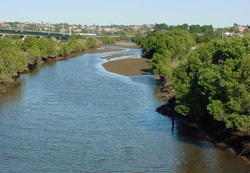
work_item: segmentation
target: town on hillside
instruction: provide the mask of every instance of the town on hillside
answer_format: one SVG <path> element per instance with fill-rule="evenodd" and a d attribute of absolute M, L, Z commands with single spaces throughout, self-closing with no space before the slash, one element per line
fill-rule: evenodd
<path fill-rule="evenodd" d="M 75 35 L 84 35 L 88 36 L 95 35 L 122 35 L 127 36 L 131 35 L 142 34 L 153 31 L 154 26 L 153 24 L 133 25 L 118 25 L 102 26 L 96 25 L 94 24 L 89 26 L 87 25 L 74 24 L 62 23 L 54 24 L 41 22 L 41 23 L 19 22 L 3 22 L 1 23 L 0 24 L 0 28 L 3 29 L 21 30 L 21 29 L 25 30 L 34 31 L 55 32 L 64 34 L 71 33 Z"/>
<path fill-rule="evenodd" d="M 185 24 L 176 26 L 164 24 L 153 24 L 131 25 L 117 25 L 113 24 L 104 26 L 94 25 L 96 24 L 90 25 L 73 24 L 63 23 L 59 23 L 55 24 L 40 22 L 42 23 L 20 22 L 2 22 L 0 25 L 0 29 L 21 30 L 49 32 L 53 33 L 54 32 L 64 34 L 70 34 L 88 36 L 102 35 L 125 36 L 132 36 L 140 34 L 145 35 L 155 30 L 155 31 L 170 30 L 173 28 L 178 28 L 184 30 L 188 30 L 192 33 L 194 32 L 200 35 L 204 34 L 204 28 L 210 28 L 210 32 L 216 32 L 220 31 L 225 36 L 243 36 L 247 33 L 250 33 L 250 26 L 242 26 L 235 23 L 232 27 L 219 28 L 215 28 L 210 25 L 206 25 L 202 26 L 198 25 L 189 25 Z"/>

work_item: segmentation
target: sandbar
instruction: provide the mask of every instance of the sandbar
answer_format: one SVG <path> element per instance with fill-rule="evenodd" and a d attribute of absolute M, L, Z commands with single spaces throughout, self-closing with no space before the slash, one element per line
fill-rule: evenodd
<path fill-rule="evenodd" d="M 106 70 L 110 72 L 115 73 L 126 76 L 130 76 L 145 75 L 149 75 L 153 73 L 151 72 L 153 71 L 149 70 L 148 62 L 149 64 L 149 59 L 145 58 L 130 58 L 126 59 L 118 60 L 114 61 L 110 61 L 106 63 L 103 64 L 103 66 Z"/>

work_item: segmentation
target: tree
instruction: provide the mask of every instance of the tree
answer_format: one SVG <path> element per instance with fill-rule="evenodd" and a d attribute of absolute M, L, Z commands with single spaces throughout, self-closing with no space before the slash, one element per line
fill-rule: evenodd
<path fill-rule="evenodd" d="M 201 26 L 199 25 L 192 25 L 188 28 L 190 28 L 189 31 L 189 32 L 193 33 L 197 33 L 201 32 Z"/>
<path fill-rule="evenodd" d="M 157 75 L 168 76 L 169 80 L 171 78 L 172 74 L 171 57 L 171 52 L 167 50 L 165 50 L 165 51 L 160 54 L 161 53 L 155 53 L 149 63 L 149 67 L 153 70 L 154 74 Z"/>
<path fill-rule="evenodd" d="M 17 76 L 19 71 L 20 72 L 25 71 L 27 62 L 25 55 L 21 51 L 14 47 L 4 47 L 6 48 L 2 48 L 0 52 L 0 83 L 8 83 L 12 81 L 13 81 L 13 77 Z"/>
<path fill-rule="evenodd" d="M 24 41 L 23 40 L 22 49 L 25 51 L 33 47 L 34 46 L 38 46 L 38 42 L 39 40 L 37 38 L 33 37 L 26 37 Z"/>
<path fill-rule="evenodd" d="M 163 30 L 168 30 L 169 28 L 167 24 L 163 23 L 159 24 L 155 24 L 154 31 L 155 32 L 157 32 Z"/>
<path fill-rule="evenodd" d="M 180 29 L 181 30 L 188 30 L 189 27 L 188 24 L 184 23 L 186 24 L 180 25 L 179 24 L 176 28 Z"/>
<path fill-rule="evenodd" d="M 211 25 L 205 25 L 201 27 L 201 29 L 204 34 L 208 34 L 212 32 L 213 32 L 213 26 Z"/>
<path fill-rule="evenodd" d="M 223 40 L 218 39 L 202 45 L 197 48 L 188 58 L 188 61 L 174 69 L 173 77 L 174 81 L 174 86 L 176 90 L 176 111 L 185 115 L 191 115 L 199 119 L 204 118 L 211 115 L 215 120 L 223 122 L 227 128 L 234 128 L 240 130 L 247 130 L 250 125 L 250 88 L 249 84 L 250 80 L 250 37 L 240 38 L 236 37 L 234 38 L 227 38 Z"/>

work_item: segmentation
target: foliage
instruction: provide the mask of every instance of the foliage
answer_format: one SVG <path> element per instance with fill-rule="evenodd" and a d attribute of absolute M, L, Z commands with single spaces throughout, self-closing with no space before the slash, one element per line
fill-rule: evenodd
<path fill-rule="evenodd" d="M 210 42 L 212 40 L 217 38 L 221 38 L 221 31 L 217 31 L 213 32 L 210 32 L 206 34 L 201 34 L 193 33 L 192 35 L 194 39 L 197 44 L 206 43 Z"/>
<path fill-rule="evenodd" d="M 99 40 L 100 40 L 105 44 L 110 44 L 115 42 L 115 38 L 107 37 L 100 37 Z"/>
<path fill-rule="evenodd" d="M 122 41 L 120 40 L 125 41 L 131 41 L 132 39 L 131 38 L 126 36 L 127 35 L 121 35 L 121 36 L 116 38 L 116 40 Z"/>
<path fill-rule="evenodd" d="M 158 32 L 164 30 L 169 30 L 169 26 L 167 24 L 163 23 L 159 24 L 155 24 L 154 31 L 154 32 Z"/>
<path fill-rule="evenodd" d="M 168 25 L 163 23 L 161 24 L 155 24 L 154 31 L 155 32 L 159 33 L 176 30 L 182 30 L 187 31 L 192 34 L 195 41 L 195 42 L 199 44 L 199 43 L 208 42 L 212 40 L 212 39 L 219 38 L 222 36 L 221 33 L 221 31 L 214 31 L 212 25 L 202 25 L 204 26 L 196 25 L 192 25 L 184 24 L 175 26 L 171 25 Z"/>
<path fill-rule="evenodd" d="M 51 38 L 49 39 L 45 38 L 41 38 L 38 42 L 38 46 L 41 52 L 41 56 L 44 58 L 51 57 L 55 57 L 56 55 L 56 42 Z"/>
<path fill-rule="evenodd" d="M 136 42 L 142 46 L 143 50 L 147 53 L 149 57 L 153 57 L 154 52 L 155 53 L 159 53 L 163 52 L 167 50 L 171 52 L 171 59 L 175 59 L 179 57 L 179 56 L 183 56 L 186 55 L 194 44 L 193 40 L 191 36 L 188 32 L 180 30 L 172 30 L 174 31 L 170 31 L 163 33 L 153 33 L 144 38 L 145 37 L 137 37 L 133 39 Z"/>
<path fill-rule="evenodd" d="M 149 66 L 152 70 L 153 69 L 154 74 L 164 76 L 168 76 L 169 80 L 171 78 L 172 74 L 171 57 L 171 52 L 167 50 L 164 51 L 164 52 L 160 54 L 161 53 L 156 53 L 154 54 L 152 59 L 149 64 Z"/>
<path fill-rule="evenodd" d="M 207 26 L 191 25 L 188 30 L 186 25 L 173 27 L 162 24 L 156 25 L 158 31 L 150 34 L 146 37 L 138 36 L 132 39 L 136 42 L 141 45 L 145 53 L 152 58 L 150 61 L 150 67 L 156 75 L 163 76 L 167 83 L 173 84 L 170 86 L 175 88 L 176 96 L 176 105 L 175 110 L 181 114 L 195 117 L 197 119 L 203 119 L 212 118 L 217 121 L 224 123 L 227 128 L 232 128 L 240 130 L 248 130 L 250 127 L 250 43 L 250 37 L 237 37 L 221 39 L 221 31 L 214 32 L 212 26 Z M 193 38 L 198 44 L 196 50 L 190 51 L 190 47 L 194 45 Z M 176 67 L 173 65 L 177 60 L 180 64 Z M 164 30 L 166 32 L 160 32 Z"/>
<path fill-rule="evenodd" d="M 38 44 L 39 40 L 37 38 L 33 37 L 27 37 L 24 41 L 22 45 L 22 49 L 25 51 L 32 48 L 34 46 L 38 46 Z"/>
<path fill-rule="evenodd" d="M 34 47 L 27 49 L 26 52 L 28 53 L 27 56 L 28 63 L 33 64 L 38 60 L 39 60 L 40 57 L 41 59 L 41 52 L 38 46 L 34 46 Z"/>
<path fill-rule="evenodd" d="M 185 115 L 192 115 L 198 118 L 203 118 L 207 113 L 215 119 L 215 120 L 224 122 L 227 128 L 233 128 L 241 130 L 246 130 L 250 125 L 250 47 L 250 38 L 248 37 L 242 38 L 236 37 L 234 38 L 229 38 L 222 40 L 214 40 L 208 43 L 200 45 L 189 57 L 187 61 L 176 68 L 173 74 L 174 82 L 174 86 L 176 90 L 176 111 Z"/>
<path fill-rule="evenodd" d="M 0 83 L 7 83 L 12 81 L 12 77 L 15 76 L 17 76 L 19 71 L 22 71 L 26 69 L 26 67 L 27 61 L 24 53 L 14 44 L 13 40 L 12 40 L 8 38 L 7 39 L 3 38 L 4 39 L 0 39 Z"/>
<path fill-rule="evenodd" d="M 20 38 L 5 37 L 0 39 L 0 83 L 7 83 L 12 82 L 14 77 L 19 76 L 17 75 L 27 69 L 28 64 L 33 64 L 44 59 L 49 58 L 54 58 L 57 56 L 66 56 L 72 53 L 72 52 L 81 51 L 88 47 L 92 47 L 96 46 L 96 39 L 92 38 L 84 38 L 81 36 L 72 36 L 69 41 L 61 41 L 58 44 L 55 39 L 51 38 L 43 38 L 39 39 L 34 37 L 26 37 L 23 42 Z"/>
<path fill-rule="evenodd" d="M 95 46 L 96 44 L 96 39 L 95 39 L 91 37 L 87 38 L 87 47 L 90 47 L 91 48 Z"/>
<path fill-rule="evenodd" d="M 172 79 L 172 72 L 174 67 L 174 63 L 179 62 L 177 61 L 183 60 L 183 57 L 187 55 L 191 49 L 191 48 L 194 44 L 193 38 L 192 37 L 187 31 L 179 30 L 172 30 L 174 31 L 170 31 L 163 33 L 153 33 L 149 35 L 146 37 L 141 37 L 141 36 L 133 38 L 133 42 L 134 41 L 141 45 L 141 46 L 148 57 L 152 57 L 152 58 L 149 63 L 149 67 L 153 70 L 154 74 L 158 75 L 166 79 L 167 79 L 169 83 Z"/>

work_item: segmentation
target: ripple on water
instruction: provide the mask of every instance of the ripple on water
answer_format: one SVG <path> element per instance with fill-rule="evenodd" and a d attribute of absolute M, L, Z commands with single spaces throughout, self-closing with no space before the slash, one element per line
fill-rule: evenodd
<path fill-rule="evenodd" d="M 151 76 L 126 77 L 106 72 L 101 65 L 104 61 L 98 58 L 114 53 L 110 52 L 101 54 L 88 54 L 65 61 L 61 61 L 51 65 L 46 65 L 30 74 L 22 75 L 21 79 L 22 85 L 13 89 L 0 98 L 0 165 L 1 171 L 26 172 L 135 172 L 241 172 L 247 172 L 248 168 L 233 157 L 214 147 L 208 142 L 192 138 L 184 134 L 180 125 L 176 124 L 175 132 L 171 133 L 171 120 L 155 112 L 156 107 L 160 104 L 154 98 L 154 89 L 157 84 Z M 141 54 L 141 50 L 135 50 L 125 49 L 126 53 Z"/>

